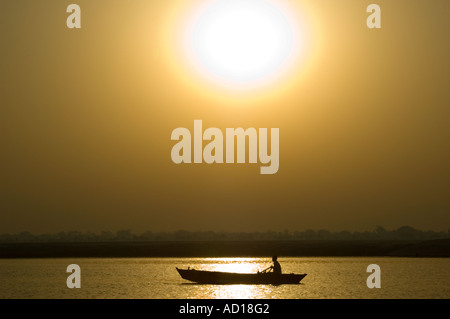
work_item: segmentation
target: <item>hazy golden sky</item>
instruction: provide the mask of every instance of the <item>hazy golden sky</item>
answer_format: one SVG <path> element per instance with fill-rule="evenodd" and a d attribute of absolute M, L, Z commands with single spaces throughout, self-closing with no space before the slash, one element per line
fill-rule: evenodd
<path fill-rule="evenodd" d="M 407 225 L 420 229 L 447 230 L 450 226 L 450 96 L 449 90 L 450 57 L 450 2 L 446 0 L 425 1 L 281 0 L 297 20 L 302 38 L 301 55 L 283 75 L 262 87 L 244 90 L 223 87 L 209 80 L 190 66 L 179 42 L 183 24 L 200 0 L 73 1 L 81 7 L 81 29 L 68 29 L 66 25 L 68 1 L 30 1 L 6 0 L 0 2 L 0 137 L 1 155 L 0 232 L 29 231 L 39 233 L 73 230 L 88 231 L 130 229 L 134 231 L 177 229 L 231 231 L 328 229 L 333 230 L 373 230 L 377 224 L 389 229 Z M 280 128 L 280 160 L 278 173 L 271 175 L 259 175 L 260 164 L 174 164 L 171 159 L 171 131 L 180 126 L 192 130 L 195 119 L 203 120 L 203 128 Z M 366 7 L 371 3 L 380 4 L 382 29 L 368 29 Z"/>

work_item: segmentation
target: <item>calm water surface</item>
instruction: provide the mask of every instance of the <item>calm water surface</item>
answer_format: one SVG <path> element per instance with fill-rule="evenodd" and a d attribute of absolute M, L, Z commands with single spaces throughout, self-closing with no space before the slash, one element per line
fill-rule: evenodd
<path fill-rule="evenodd" d="M 118 298 L 181 299 L 190 298 L 199 299 L 234 298 L 245 299 L 252 298 L 261 299 L 278 298 L 276 299 L 349 298 L 427 299 L 433 298 L 444 299 L 450 298 L 450 258 L 392 258 L 386 257 L 348 258 L 327 257 L 283 258 L 279 257 L 284 273 L 308 273 L 299 285 L 198 285 L 182 279 L 176 271 L 176 267 L 237 272 L 255 272 L 271 265 L 271 260 L 267 258 L 100 258 L 56 259 L 0 259 L 0 298 L 65 298 Z M 66 271 L 68 264 L 78 264 L 81 268 L 81 289 L 68 289 L 65 281 L 69 275 Z M 381 288 L 369 289 L 366 284 L 367 277 L 371 274 L 366 271 L 368 264 L 378 264 L 381 269 Z"/>

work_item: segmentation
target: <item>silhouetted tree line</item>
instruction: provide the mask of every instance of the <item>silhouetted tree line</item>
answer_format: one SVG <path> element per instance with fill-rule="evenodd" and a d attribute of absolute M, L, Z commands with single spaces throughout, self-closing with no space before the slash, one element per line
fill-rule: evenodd
<path fill-rule="evenodd" d="M 318 230 L 309 229 L 302 231 L 290 231 L 286 230 L 282 232 L 273 231 L 259 232 L 225 232 L 203 231 L 194 231 L 180 230 L 173 232 L 157 232 L 147 231 L 140 234 L 136 234 L 129 230 L 120 230 L 116 232 L 107 231 L 103 231 L 99 233 L 73 231 L 61 232 L 54 234 L 33 234 L 29 232 L 22 232 L 18 234 L 0 234 L 0 242 L 93 242 L 156 241 L 201 241 L 260 240 L 424 240 L 450 238 L 450 228 L 447 232 L 425 231 L 415 229 L 409 226 L 403 226 L 394 230 L 387 230 L 381 226 L 376 226 L 375 231 L 367 231 L 361 232 L 357 231 L 351 232 L 346 230 L 334 232 L 322 229 Z"/>

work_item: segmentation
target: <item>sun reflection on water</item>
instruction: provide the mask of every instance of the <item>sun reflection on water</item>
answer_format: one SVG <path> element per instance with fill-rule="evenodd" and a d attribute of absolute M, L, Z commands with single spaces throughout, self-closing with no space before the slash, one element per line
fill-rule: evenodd
<path fill-rule="evenodd" d="M 208 290 L 210 298 L 225 299 L 260 299 L 267 298 L 271 293 L 273 287 L 269 285 L 216 285 Z"/>
<path fill-rule="evenodd" d="M 262 270 L 261 264 L 262 265 L 268 261 L 266 259 L 258 258 L 205 258 L 204 260 L 207 264 L 203 266 L 205 266 L 204 270 L 213 271 L 229 272 L 240 273 L 255 273 L 258 271 Z"/>
<path fill-rule="evenodd" d="M 269 298 L 273 294 L 273 290 L 277 287 L 270 285 L 251 285 L 243 284 L 241 285 L 198 285 L 198 289 L 197 291 L 203 298 L 220 299 L 258 299 Z M 255 273 L 262 270 L 270 265 L 269 259 L 265 258 L 203 258 L 201 264 L 196 264 L 195 269 L 202 270 L 241 273 Z M 197 296 L 193 296 L 195 299 Z"/>

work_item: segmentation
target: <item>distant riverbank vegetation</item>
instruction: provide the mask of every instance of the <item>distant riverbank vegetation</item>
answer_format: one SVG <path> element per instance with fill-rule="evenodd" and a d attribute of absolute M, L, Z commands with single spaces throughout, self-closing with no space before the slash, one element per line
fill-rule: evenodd
<path fill-rule="evenodd" d="M 211 231 L 196 231 L 180 230 L 172 232 L 156 232 L 148 231 L 141 233 L 135 233 L 130 230 L 108 231 L 102 231 L 98 233 L 74 231 L 62 232 L 51 234 L 35 234 L 28 232 L 22 232 L 15 234 L 0 234 L 0 242 L 7 243 L 18 242 L 16 243 L 37 242 L 120 242 L 133 241 L 138 242 L 161 241 L 231 241 L 235 240 L 244 241 L 299 240 L 426 240 L 450 238 L 450 229 L 446 231 L 419 230 L 409 226 L 403 226 L 393 230 L 387 230 L 381 226 L 376 226 L 373 231 L 336 231 L 334 232 L 322 229 L 318 230 L 309 229 L 301 231 L 291 231 L 239 232 Z"/>

